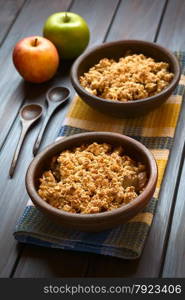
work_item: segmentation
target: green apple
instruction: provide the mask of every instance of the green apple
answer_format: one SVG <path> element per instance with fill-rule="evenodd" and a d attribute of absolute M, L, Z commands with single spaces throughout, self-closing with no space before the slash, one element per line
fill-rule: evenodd
<path fill-rule="evenodd" d="M 89 43 L 90 35 L 89 29 L 87 24 L 85 20 L 79 15 L 74 13 L 68 12 L 59 12 L 51 15 L 46 21 L 44 25 L 43 34 L 46 38 L 53 42 L 57 49 L 62 59 L 73 59 L 80 55 L 85 49 Z"/>

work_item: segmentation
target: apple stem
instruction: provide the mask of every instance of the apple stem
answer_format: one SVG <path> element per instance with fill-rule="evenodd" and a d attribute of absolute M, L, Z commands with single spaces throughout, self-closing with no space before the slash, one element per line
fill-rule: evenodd
<path fill-rule="evenodd" d="M 36 47 L 37 46 L 38 38 L 35 38 L 34 43 L 33 47 L 34 45 Z"/>
<path fill-rule="evenodd" d="M 68 22 L 70 19 L 66 11 L 63 21 L 64 19 L 64 22 Z"/>

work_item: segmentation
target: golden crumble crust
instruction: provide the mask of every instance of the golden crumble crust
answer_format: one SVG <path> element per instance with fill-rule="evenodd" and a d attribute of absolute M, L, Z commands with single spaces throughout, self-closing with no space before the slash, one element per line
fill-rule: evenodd
<path fill-rule="evenodd" d="M 88 144 L 68 150 L 63 151 L 58 157 L 54 157 L 51 162 L 51 166 L 50 170 L 44 172 L 40 180 L 40 184 L 38 192 L 42 199 L 58 209 L 73 213 L 82 213 L 86 214 L 93 213 L 98 213 L 112 210 L 128 203 L 138 196 L 142 192 L 146 185 L 147 181 L 147 177 L 146 168 L 144 164 L 135 161 L 125 154 L 123 147 L 114 147 L 105 143 L 100 144 L 96 143 Z"/>
<path fill-rule="evenodd" d="M 120 58 L 118 62 L 112 59 L 104 58 L 99 61 L 99 63 L 90 68 L 89 71 L 80 77 L 80 83 L 89 93 L 108 100 L 115 100 L 125 102 L 147 98 L 157 94 L 167 87 L 175 75 L 169 72 L 169 64 L 165 62 L 156 62 L 153 58 L 144 56 L 143 54 L 133 54 Z"/>

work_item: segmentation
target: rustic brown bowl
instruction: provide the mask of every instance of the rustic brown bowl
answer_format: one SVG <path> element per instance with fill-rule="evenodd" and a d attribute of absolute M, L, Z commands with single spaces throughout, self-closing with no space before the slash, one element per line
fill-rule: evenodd
<path fill-rule="evenodd" d="M 118 41 L 107 43 L 102 44 L 91 49 L 80 56 L 74 63 L 71 70 L 71 80 L 74 88 L 83 101 L 98 111 L 118 117 L 132 117 L 139 116 L 148 112 L 154 109 L 164 103 L 171 94 L 177 85 L 180 78 L 180 68 L 179 63 L 177 59 L 174 54 L 167 49 L 155 43 L 139 40 L 121 40 L 123 41 Z M 134 101 L 130 101 L 125 103 L 123 102 L 107 100 L 93 95 L 88 92 L 81 86 L 79 81 L 79 77 L 89 70 L 89 68 L 98 63 L 100 59 L 105 58 L 112 58 L 116 60 L 125 55 L 128 50 L 132 53 L 141 54 L 141 53 L 149 57 L 153 58 L 157 61 L 161 61 L 168 62 L 170 66 L 170 72 L 174 72 L 174 77 L 169 86 L 162 91 L 158 94 L 144 99 Z"/>
<path fill-rule="evenodd" d="M 94 232 L 104 230 L 124 223 L 134 216 L 144 208 L 153 195 L 156 186 L 157 176 L 157 166 L 152 154 L 146 147 L 139 142 L 129 137 L 120 134 L 105 132 L 94 132 L 92 133 L 87 133 L 77 134 L 63 139 L 49 146 L 42 152 L 35 157 L 29 166 L 26 177 L 26 185 L 27 191 L 34 204 L 46 215 L 55 222 L 67 228 L 77 229 L 83 231 L 90 231 Z M 93 214 L 76 214 L 65 212 L 53 207 L 47 203 L 38 195 L 37 190 L 39 184 L 39 180 L 44 170 L 47 170 L 52 157 L 58 154 L 65 149 L 69 149 L 74 146 L 78 146 L 86 143 L 90 143 L 93 142 L 104 142 L 113 145 L 122 145 L 126 149 L 126 153 L 134 159 L 142 162 L 146 164 L 148 176 L 149 180 L 145 189 L 139 196 L 130 203 L 124 206 L 111 211 Z"/>

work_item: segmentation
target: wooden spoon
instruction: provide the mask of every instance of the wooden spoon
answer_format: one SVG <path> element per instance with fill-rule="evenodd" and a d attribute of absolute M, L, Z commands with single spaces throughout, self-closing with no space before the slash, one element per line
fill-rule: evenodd
<path fill-rule="evenodd" d="M 37 152 L 41 143 L 42 138 L 47 125 L 49 120 L 57 108 L 67 100 L 70 96 L 70 91 L 68 88 L 60 86 L 56 87 L 54 87 L 48 90 L 47 94 L 46 95 L 46 100 L 48 108 L 47 111 L 46 116 L 43 123 L 41 128 L 34 145 L 33 149 L 33 153 L 35 156 Z"/>
<path fill-rule="evenodd" d="M 43 107 L 41 105 L 35 104 L 30 104 L 22 107 L 20 111 L 20 118 L 22 126 L 22 129 L 20 137 L 14 154 L 9 173 L 10 178 L 12 178 L 14 173 L 14 172 L 17 162 L 21 148 L 22 145 L 27 132 L 31 125 L 38 120 L 41 116 L 43 111 Z"/>

